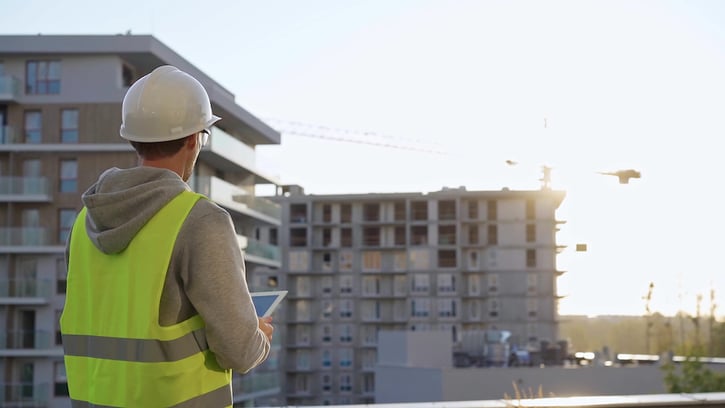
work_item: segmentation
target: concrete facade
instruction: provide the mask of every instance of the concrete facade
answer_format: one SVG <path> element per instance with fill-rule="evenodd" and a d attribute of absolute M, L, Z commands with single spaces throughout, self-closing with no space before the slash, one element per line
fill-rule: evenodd
<path fill-rule="evenodd" d="M 189 185 L 228 209 L 236 228 L 240 247 L 244 252 L 250 286 L 254 290 L 265 289 L 281 265 L 279 248 L 270 241 L 268 231 L 281 225 L 280 208 L 274 202 L 255 196 L 255 185 L 279 183 L 275 178 L 257 168 L 254 158 L 257 144 L 279 144 L 281 135 L 235 103 L 233 94 L 153 37 L 129 36 L 0 36 L 0 407 L 69 407 L 58 322 L 65 298 L 64 239 L 81 205 L 80 195 L 107 167 L 132 167 L 138 161 L 129 144 L 119 137 L 122 98 L 131 83 L 161 64 L 174 65 L 198 78 L 209 92 L 214 112 L 223 119 L 213 128 L 208 145 L 203 149 Z M 271 359 L 251 374 L 234 378 L 235 401 L 240 407 L 259 401 L 279 402 L 278 358 L 279 344 L 277 339 Z"/>

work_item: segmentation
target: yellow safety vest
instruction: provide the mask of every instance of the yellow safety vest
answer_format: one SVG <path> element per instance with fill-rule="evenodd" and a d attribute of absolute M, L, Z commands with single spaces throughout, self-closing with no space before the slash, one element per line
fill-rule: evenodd
<path fill-rule="evenodd" d="M 85 231 L 85 208 L 81 210 L 74 224 L 71 238 L 66 301 L 60 322 L 69 392 L 73 407 L 232 407 L 231 371 L 220 368 L 206 341 L 204 323 L 198 314 L 173 326 L 159 326 L 159 304 L 177 234 L 189 212 L 201 195 L 185 191 L 173 199 L 146 224 L 123 252 L 110 255 L 102 253 L 92 244 Z"/>

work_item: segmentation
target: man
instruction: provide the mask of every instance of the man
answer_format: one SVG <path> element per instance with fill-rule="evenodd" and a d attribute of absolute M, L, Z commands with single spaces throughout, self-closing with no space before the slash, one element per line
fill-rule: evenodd
<path fill-rule="evenodd" d="M 82 196 L 84 207 L 79 214 L 67 243 L 66 255 L 68 270 L 66 304 L 60 321 L 70 397 L 74 407 L 104 406 L 141 407 L 223 407 L 232 405 L 231 371 L 246 373 L 268 357 L 273 331 L 270 318 L 258 318 L 245 279 L 244 263 L 230 216 L 226 211 L 204 197 L 191 191 L 187 184 L 199 154 L 209 135 L 209 128 L 220 118 L 213 115 L 207 93 L 196 79 L 172 66 L 161 66 L 132 85 L 123 99 L 121 137 L 130 141 L 139 156 L 140 166 L 128 169 L 109 168 Z"/>

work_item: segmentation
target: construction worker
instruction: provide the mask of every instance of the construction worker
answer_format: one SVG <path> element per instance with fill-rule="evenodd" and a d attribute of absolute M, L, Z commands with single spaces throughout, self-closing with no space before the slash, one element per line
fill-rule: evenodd
<path fill-rule="evenodd" d="M 191 191 L 187 183 L 212 125 L 221 118 L 212 114 L 209 97 L 201 84 L 190 75 L 172 66 L 160 66 L 130 86 L 123 100 L 120 136 L 131 143 L 139 158 L 139 166 L 127 169 L 109 168 L 82 196 L 83 208 L 78 215 L 67 243 L 66 256 L 68 267 L 66 303 L 60 322 L 69 392 L 73 407 L 232 407 L 232 402 L 231 371 L 246 373 L 268 358 L 273 331 L 270 318 L 258 318 L 246 283 L 243 258 L 231 218 L 225 210 L 206 198 Z"/>

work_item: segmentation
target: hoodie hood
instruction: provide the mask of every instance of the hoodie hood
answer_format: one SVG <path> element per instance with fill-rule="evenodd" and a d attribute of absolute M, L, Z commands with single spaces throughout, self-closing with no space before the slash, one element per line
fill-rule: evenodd
<path fill-rule="evenodd" d="M 170 170 L 143 166 L 126 169 L 110 168 L 100 175 L 98 179 L 82 196 L 82 202 L 87 209 L 86 222 L 86 231 L 90 239 L 99 250 L 107 254 L 119 253 L 125 249 L 143 226 L 151 218 L 172 199 L 183 191 L 190 190 L 187 184 L 174 172 Z"/>

